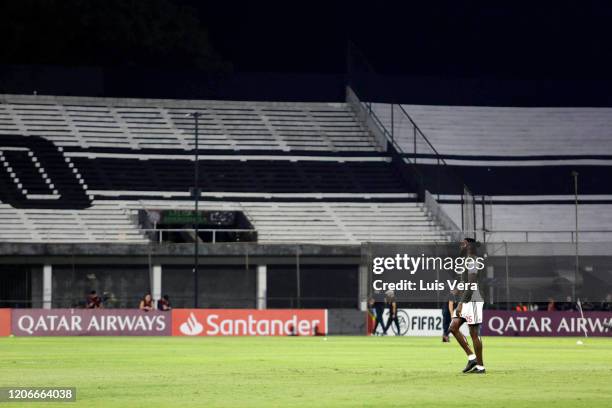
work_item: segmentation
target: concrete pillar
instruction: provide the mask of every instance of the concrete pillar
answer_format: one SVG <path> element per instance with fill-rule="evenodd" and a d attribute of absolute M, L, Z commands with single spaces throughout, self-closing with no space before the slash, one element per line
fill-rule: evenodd
<path fill-rule="evenodd" d="M 160 299 L 162 295 L 162 265 L 152 265 L 150 273 L 150 282 L 151 292 L 152 298 L 156 301 Z"/>
<path fill-rule="evenodd" d="M 42 300 L 42 304 L 44 309 L 51 309 L 52 305 L 52 265 L 43 265 L 43 281 Z"/>
<path fill-rule="evenodd" d="M 257 300 L 257 309 L 266 309 L 267 305 L 267 265 L 257 265 L 257 288 L 256 292 Z"/>
<path fill-rule="evenodd" d="M 368 310 L 367 304 L 368 296 L 370 292 L 368 285 L 368 271 L 369 273 L 368 265 L 362 262 L 359 266 L 358 287 L 358 294 L 359 310 L 364 311 Z"/>

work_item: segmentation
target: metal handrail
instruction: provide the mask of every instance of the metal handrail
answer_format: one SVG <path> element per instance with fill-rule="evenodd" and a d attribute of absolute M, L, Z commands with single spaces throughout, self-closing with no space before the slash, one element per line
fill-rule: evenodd
<path fill-rule="evenodd" d="M 373 66 L 365 55 L 353 42 L 349 41 L 347 49 L 347 73 L 348 75 L 347 84 L 352 91 L 356 95 L 352 72 L 353 64 L 353 56 L 359 57 L 361 64 L 365 64 L 366 73 L 376 76 L 378 75 Z M 449 166 L 440 154 L 417 124 L 400 103 L 398 105 L 401 111 L 410 122 L 414 128 L 416 134 L 417 132 L 435 154 L 436 160 L 445 166 Z M 376 116 L 371 107 L 371 101 L 368 107 L 368 112 L 375 120 L 383 132 L 387 139 L 401 155 L 407 155 L 394 140 L 394 135 L 388 131 L 380 119 Z M 472 191 L 461 177 L 457 177 L 457 175 L 452 175 L 463 185 L 463 190 L 472 195 Z M 420 178 L 419 184 L 422 184 L 423 175 L 419 172 L 416 166 L 416 162 L 410 161 Z M 391 103 L 391 110 L 395 104 Z M 436 191 L 438 196 L 440 191 Z"/>
<path fill-rule="evenodd" d="M 414 130 L 413 134 L 414 152 L 414 158 L 412 159 L 408 156 L 396 140 L 393 130 L 393 112 L 395 104 L 389 104 L 391 111 L 391 120 L 392 132 L 390 132 L 385 125 L 372 108 L 372 102 L 365 102 L 366 109 L 367 113 L 375 124 L 380 130 L 385 138 L 393 147 L 402 160 L 410 164 L 415 175 L 415 180 L 419 189 L 419 196 L 432 188 L 428 185 L 427 180 L 417 165 L 418 156 L 416 152 L 417 150 L 417 133 L 426 143 L 426 144 L 433 152 L 437 161 L 435 169 L 436 173 L 435 189 L 438 200 L 440 199 L 442 178 L 441 170 L 444 169 L 446 178 L 454 181 L 457 186 L 461 185 L 461 195 L 462 199 L 461 214 L 462 219 L 461 228 L 465 229 L 464 221 L 466 216 L 470 219 L 470 215 L 474 214 L 474 219 L 472 223 L 467 222 L 468 229 L 475 221 L 475 217 L 474 195 L 463 179 L 454 172 L 450 171 L 448 165 L 444 159 L 431 143 L 402 106 L 398 105 L 402 114 L 408 119 Z M 472 209 L 468 208 L 466 213 L 464 205 L 470 202 L 469 197 L 471 197 L 472 203 Z M 354 90 L 351 91 L 356 95 Z"/>
<path fill-rule="evenodd" d="M 571 230 L 566 230 L 484 230 L 485 233 L 575 233 L 577 230 Z M 579 230 L 578 233 L 608 233 L 612 234 L 612 230 L 587 229 L 589 230 Z M 469 230 L 465 230 L 465 232 L 477 232 L 481 233 L 483 230 Z M 445 229 L 440 231 L 446 231 Z"/>
<path fill-rule="evenodd" d="M 212 232 L 212 243 L 217 243 L 216 238 L 218 233 L 229 232 L 234 232 L 241 233 L 239 232 L 257 233 L 257 229 L 233 229 L 211 228 L 203 229 L 199 228 L 198 232 Z M 161 228 L 153 229 L 147 228 L 145 229 L 139 229 L 146 234 L 149 233 L 159 233 L 159 243 L 163 243 L 163 232 L 192 232 L 195 230 L 192 228 Z"/>
<path fill-rule="evenodd" d="M 257 229 L 237 229 L 209 228 L 207 229 L 199 228 L 198 231 L 203 232 L 257 232 Z M 193 228 L 159 228 L 155 229 L 149 228 L 144 229 L 140 229 L 141 231 L 148 232 L 157 232 L 161 231 L 174 232 L 193 231 Z"/>
<path fill-rule="evenodd" d="M 464 234 L 481 234 L 487 237 L 491 237 L 502 234 L 509 235 L 515 235 L 524 236 L 524 240 L 516 241 L 508 241 L 511 242 L 541 242 L 539 241 L 529 241 L 530 236 L 534 236 L 548 234 L 550 235 L 554 234 L 558 236 L 567 235 L 570 239 L 567 241 L 559 241 L 562 242 L 575 243 L 576 230 L 466 230 L 461 232 Z M 606 230 L 590 229 L 588 230 L 579 230 L 577 234 L 608 234 L 612 235 L 612 230 Z M 453 230 L 441 229 L 437 232 L 449 234 L 457 232 Z M 489 239 L 485 240 L 489 242 Z"/>
<path fill-rule="evenodd" d="M 389 141 L 401 156 L 407 154 L 398 144 L 393 134 L 389 131 L 373 109 L 371 107 L 373 102 L 365 102 L 366 106 L 368 106 L 368 114 L 373 118 Z M 391 108 L 397 105 L 409 120 L 418 133 L 427 144 L 431 148 L 435 155 L 434 156 L 437 161 L 447 167 L 448 165 L 442 155 L 437 151 L 433 145 L 406 111 L 401 104 L 389 104 Z M 471 195 L 471 190 L 467 185 L 464 180 L 456 175 L 453 175 Z M 421 176 L 422 174 L 415 165 L 417 164 L 410 161 L 416 172 Z M 441 192 L 436 192 L 438 196 Z"/>
<path fill-rule="evenodd" d="M 413 126 L 418 132 L 435 154 L 437 159 L 441 160 L 444 165 L 448 165 L 444 159 L 425 135 L 416 123 L 404 108 L 401 104 L 397 104 L 406 117 L 407 117 Z M 395 104 L 391 104 L 392 108 Z"/>

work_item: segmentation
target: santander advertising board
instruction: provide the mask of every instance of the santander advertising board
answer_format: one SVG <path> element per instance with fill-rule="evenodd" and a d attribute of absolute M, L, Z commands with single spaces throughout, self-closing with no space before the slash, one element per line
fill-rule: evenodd
<path fill-rule="evenodd" d="M 319 309 L 307 310 L 288 309 L 278 310 L 230 309 L 174 309 L 172 313 L 172 335 L 177 336 L 304 336 L 323 335 L 327 333 L 327 311 Z"/>

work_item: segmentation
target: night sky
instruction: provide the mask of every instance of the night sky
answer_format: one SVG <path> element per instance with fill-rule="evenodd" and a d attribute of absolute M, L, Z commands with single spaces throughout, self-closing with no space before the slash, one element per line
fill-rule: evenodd
<path fill-rule="evenodd" d="M 568 106 L 612 106 L 612 3 L 603 1 L 512 1 L 481 2 L 467 1 L 407 1 L 399 2 L 315 1 L 253 2 L 182 0 L 1 0 L 0 5 L 0 91 L 7 93 L 29 93 L 34 89 L 43 93 L 121 96 L 274 100 L 343 100 L 347 69 L 347 44 L 355 45 L 386 84 L 375 83 L 372 98 L 420 103 Z"/>
<path fill-rule="evenodd" d="M 405 7 L 378 1 L 363 3 L 350 1 L 330 2 L 317 6 L 311 2 L 285 2 L 280 5 L 266 5 L 260 2 L 249 2 L 237 8 L 233 2 L 193 2 L 198 7 L 202 21 L 208 26 L 214 47 L 240 71 L 322 72 L 341 73 L 345 71 L 345 52 L 347 40 L 353 41 L 368 57 L 377 70 L 386 73 L 472 77 L 515 78 L 611 78 L 612 5 L 608 2 L 548 2 L 532 1 L 528 2 L 404 1 Z"/>

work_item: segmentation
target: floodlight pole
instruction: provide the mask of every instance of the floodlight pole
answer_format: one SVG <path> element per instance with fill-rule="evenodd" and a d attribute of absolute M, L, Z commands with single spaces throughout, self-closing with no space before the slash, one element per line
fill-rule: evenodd
<path fill-rule="evenodd" d="M 575 275 L 573 289 L 573 299 L 576 300 L 576 285 L 579 274 L 579 239 L 578 210 L 578 177 L 579 173 L 576 171 L 572 171 L 572 175 L 574 183 L 575 203 L 575 265 Z"/>
<path fill-rule="evenodd" d="M 200 112 L 196 112 L 191 113 L 194 119 L 195 152 L 194 173 L 194 189 L 193 189 L 195 209 L 195 216 L 194 229 L 195 233 L 194 240 L 194 261 L 193 278 L 194 294 L 193 292 L 194 300 L 194 308 L 198 308 L 198 280 L 199 258 L 199 197 L 200 195 L 199 180 L 199 120 Z"/>

